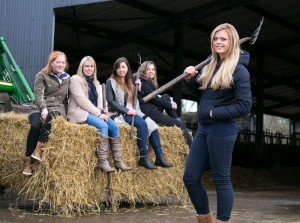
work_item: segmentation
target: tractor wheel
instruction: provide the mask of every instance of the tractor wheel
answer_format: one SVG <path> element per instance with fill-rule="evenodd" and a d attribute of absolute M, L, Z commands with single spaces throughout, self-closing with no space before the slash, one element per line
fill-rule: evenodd
<path fill-rule="evenodd" d="M 10 97 L 8 93 L 6 93 L 0 92 L 0 112 L 8 112 L 12 111 L 12 106 Z"/>

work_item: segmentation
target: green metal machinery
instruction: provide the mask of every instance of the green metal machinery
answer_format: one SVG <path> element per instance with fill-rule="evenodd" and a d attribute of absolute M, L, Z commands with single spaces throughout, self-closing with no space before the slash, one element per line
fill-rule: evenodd
<path fill-rule="evenodd" d="M 16 63 L 6 44 L 5 38 L 0 37 L 0 111 L 5 112 L 11 111 L 16 104 L 20 106 L 28 104 L 34 99 L 34 95 L 20 68 Z"/>

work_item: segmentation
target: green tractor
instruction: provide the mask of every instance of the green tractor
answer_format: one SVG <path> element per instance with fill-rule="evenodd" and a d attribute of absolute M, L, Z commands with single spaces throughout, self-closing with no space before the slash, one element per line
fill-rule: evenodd
<path fill-rule="evenodd" d="M 19 67 L 16 63 L 7 46 L 4 38 L 0 36 L 0 112 L 8 112 L 13 110 L 20 111 L 26 111 L 26 106 L 28 109 L 30 102 L 34 99 L 34 95 L 23 74 Z"/>

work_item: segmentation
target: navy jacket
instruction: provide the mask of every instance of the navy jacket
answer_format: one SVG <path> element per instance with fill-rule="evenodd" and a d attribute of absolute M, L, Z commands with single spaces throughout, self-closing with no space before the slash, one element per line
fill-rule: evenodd
<path fill-rule="evenodd" d="M 188 88 L 192 90 L 192 92 L 198 92 L 198 95 L 201 94 L 201 98 L 199 103 L 198 112 L 198 122 L 201 124 L 207 124 L 219 122 L 234 122 L 236 118 L 244 117 L 248 115 L 250 112 L 252 104 L 251 86 L 250 79 L 250 75 L 246 67 L 249 63 L 250 57 L 248 53 L 244 51 L 241 51 L 239 61 L 233 75 L 233 84 L 230 89 L 226 89 L 214 90 L 210 87 L 202 91 L 198 89 L 199 85 L 197 81 L 198 76 L 187 82 Z M 212 109 L 212 119 L 210 116 L 210 112 Z"/>
<path fill-rule="evenodd" d="M 168 101 L 161 97 L 157 96 L 146 103 L 143 102 L 142 98 L 140 98 L 140 105 L 142 112 L 151 117 L 154 116 L 160 116 L 162 115 L 162 111 L 159 110 L 159 108 L 168 109 L 172 109 L 172 105 L 170 101 Z M 141 77 L 140 80 L 141 80 L 142 88 L 141 86 L 142 96 L 144 97 L 156 90 L 155 86 L 149 81 L 144 78 Z"/>

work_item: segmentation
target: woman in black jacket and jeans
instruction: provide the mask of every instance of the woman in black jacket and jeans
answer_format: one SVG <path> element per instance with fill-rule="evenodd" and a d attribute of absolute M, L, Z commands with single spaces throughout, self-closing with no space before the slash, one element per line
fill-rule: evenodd
<path fill-rule="evenodd" d="M 155 97 L 146 103 L 140 100 L 140 107 L 143 113 L 144 113 L 152 119 L 158 124 L 165 126 L 176 126 L 180 128 L 183 132 L 186 141 L 189 147 L 192 141 L 192 138 L 182 120 L 178 117 L 176 112 L 177 106 L 176 102 L 171 101 L 171 99 L 168 94 L 163 94 L 165 95 Z M 146 61 L 142 63 L 142 64 L 139 70 L 140 77 L 142 86 L 141 89 L 143 96 L 144 97 L 148 95 L 154 91 L 158 88 L 157 77 L 157 72 L 155 63 L 151 61 Z M 167 115 L 164 114 L 164 111 L 166 111 Z"/>
<path fill-rule="evenodd" d="M 189 89 L 195 89 L 201 97 L 198 109 L 198 128 L 193 140 L 186 163 L 183 179 L 189 195 L 197 213 L 198 223 L 229 222 L 233 205 L 234 195 L 230 174 L 233 150 L 238 131 L 237 125 L 235 119 L 247 116 L 250 112 L 252 103 L 251 98 L 251 91 L 250 76 L 246 67 L 249 63 L 250 57 L 248 53 L 240 49 L 239 38 L 237 31 L 232 25 L 225 23 L 216 27 L 211 34 L 211 45 L 212 55 L 210 63 L 206 65 L 197 77 L 193 78 L 196 74 L 194 66 L 186 67 L 185 72 L 189 74 Z M 211 173 L 217 193 L 217 221 L 213 220 L 212 215 L 209 210 L 208 195 L 201 181 L 202 177 L 209 165 Z"/>

